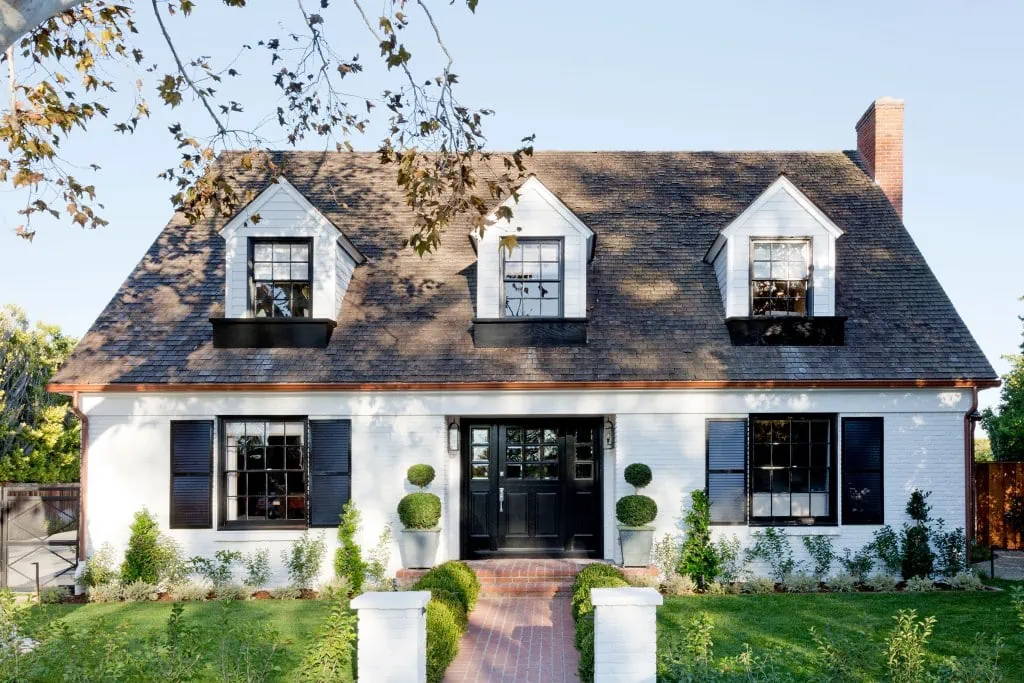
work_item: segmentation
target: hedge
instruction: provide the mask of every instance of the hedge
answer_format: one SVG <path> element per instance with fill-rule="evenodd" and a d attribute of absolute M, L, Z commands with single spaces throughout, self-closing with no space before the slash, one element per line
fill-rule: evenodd
<path fill-rule="evenodd" d="M 446 670 L 458 653 L 460 640 L 466 629 L 468 621 L 468 612 L 475 606 L 480 588 L 478 579 L 470 567 L 463 562 L 449 561 L 430 570 L 410 589 L 431 591 L 431 598 L 427 606 L 427 679 L 432 683 L 441 683 Z"/>
<path fill-rule="evenodd" d="M 580 680 L 585 682 L 593 681 L 594 671 L 594 618 L 590 592 L 592 588 L 617 587 L 625 587 L 629 586 L 622 571 L 611 565 L 598 563 L 589 565 L 577 574 L 572 587 L 572 612 L 576 625 L 575 645 L 580 654 L 578 670 Z"/>

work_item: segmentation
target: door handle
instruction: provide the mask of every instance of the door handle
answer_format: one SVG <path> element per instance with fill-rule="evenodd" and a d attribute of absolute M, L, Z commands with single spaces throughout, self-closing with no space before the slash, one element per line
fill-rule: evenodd
<path fill-rule="evenodd" d="M 505 491 L 504 487 L 499 487 L 499 494 L 498 498 L 499 504 L 499 512 L 503 512 L 503 506 L 505 495 Z"/>

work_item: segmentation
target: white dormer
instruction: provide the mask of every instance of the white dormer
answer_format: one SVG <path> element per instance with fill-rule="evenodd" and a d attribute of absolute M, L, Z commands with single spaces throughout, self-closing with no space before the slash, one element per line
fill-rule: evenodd
<path fill-rule="evenodd" d="M 344 295 L 356 265 L 366 260 L 341 231 L 305 198 L 289 181 L 282 177 L 271 184 L 220 230 L 226 245 L 225 318 L 282 317 L 306 317 L 335 320 L 339 315 Z"/>
<path fill-rule="evenodd" d="M 727 318 L 755 316 L 810 316 L 827 317 L 835 315 L 835 282 L 836 240 L 844 233 L 785 176 L 780 176 L 746 209 L 719 233 L 704 259 L 715 268 Z"/>
<path fill-rule="evenodd" d="M 518 190 L 519 199 L 509 198 L 489 215 L 483 236 L 472 234 L 478 258 L 477 271 L 476 316 L 482 319 L 517 318 L 587 318 L 586 275 L 594 244 L 594 233 L 555 195 L 535 176 L 530 176 Z M 512 251 L 500 246 L 501 238 L 515 235 L 519 243 Z M 512 210 L 511 222 L 498 216 L 501 206 Z"/>

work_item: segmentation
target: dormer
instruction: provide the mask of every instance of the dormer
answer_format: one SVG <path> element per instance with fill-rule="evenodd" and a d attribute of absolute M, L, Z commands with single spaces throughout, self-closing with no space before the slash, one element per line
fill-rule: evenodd
<path fill-rule="evenodd" d="M 835 316 L 836 242 L 844 233 L 785 176 L 780 176 L 737 217 L 719 233 L 704 258 L 715 270 L 733 343 L 739 345 L 842 345 L 844 319 Z"/>
<path fill-rule="evenodd" d="M 214 319 L 214 346 L 231 348 L 304 347 L 326 347 L 342 307 L 345 293 L 356 266 L 365 260 L 349 239 L 283 176 L 272 183 L 219 231 L 225 242 L 225 318 Z"/>
<path fill-rule="evenodd" d="M 536 346 L 581 344 L 586 342 L 587 294 L 587 266 L 593 255 L 595 237 L 593 231 L 535 176 L 530 176 L 518 190 L 518 201 L 511 196 L 487 217 L 483 234 L 475 232 L 471 235 L 477 255 L 476 317 L 474 321 L 474 337 L 477 346 Z M 502 240 L 509 236 L 517 238 L 512 249 L 502 245 Z M 506 209 L 512 212 L 511 220 L 502 217 Z"/>

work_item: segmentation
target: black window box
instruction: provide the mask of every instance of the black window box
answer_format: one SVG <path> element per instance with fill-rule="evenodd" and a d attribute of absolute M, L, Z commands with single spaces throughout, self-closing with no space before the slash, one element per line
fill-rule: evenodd
<path fill-rule="evenodd" d="M 520 347 L 552 347 L 586 345 L 587 341 L 587 319 L 583 318 L 521 318 L 473 319 L 474 346 L 485 348 Z"/>
<path fill-rule="evenodd" d="M 726 320 L 730 335 L 732 345 L 737 346 L 843 346 L 845 342 L 845 316 L 824 317 L 759 317 L 730 318 Z"/>
<path fill-rule="evenodd" d="M 332 319 L 308 318 L 210 318 L 213 328 L 213 342 L 215 348 L 326 348 L 337 322 Z"/>

